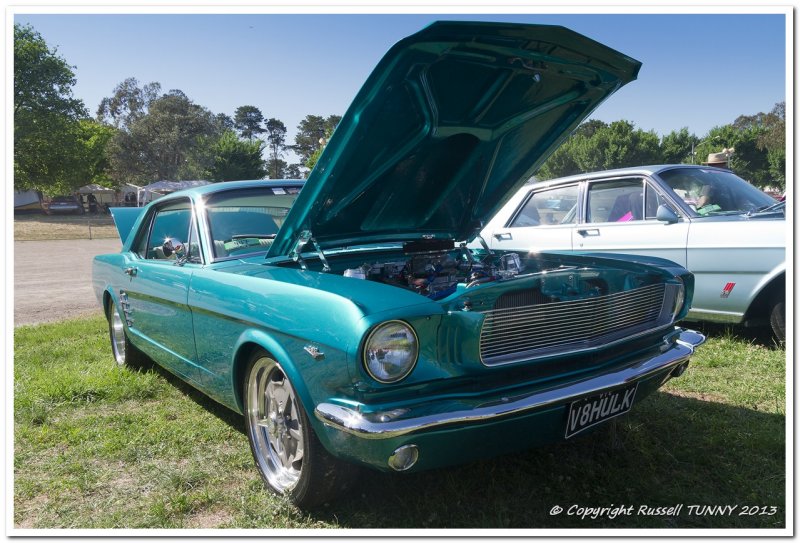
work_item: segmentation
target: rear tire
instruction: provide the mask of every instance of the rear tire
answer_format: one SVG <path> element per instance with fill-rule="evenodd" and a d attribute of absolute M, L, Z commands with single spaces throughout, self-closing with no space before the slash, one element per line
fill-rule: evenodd
<path fill-rule="evenodd" d="M 785 300 L 783 296 L 779 298 L 775 298 L 770 305 L 769 319 L 771 327 L 776 338 L 781 342 L 785 342 Z"/>
<path fill-rule="evenodd" d="M 129 342 L 122 318 L 115 303 L 112 299 L 109 304 L 107 316 L 112 352 L 117 366 L 138 369 L 148 367 L 151 363 L 148 357 Z"/>
<path fill-rule="evenodd" d="M 315 434 L 303 406 L 283 368 L 265 352 L 259 350 L 251 358 L 244 381 L 245 419 L 249 441 L 256 465 L 263 480 L 274 493 L 287 496 L 290 501 L 299 508 L 310 508 L 325 503 L 343 492 L 354 482 L 357 474 L 357 466 L 340 461 L 326 451 Z"/>

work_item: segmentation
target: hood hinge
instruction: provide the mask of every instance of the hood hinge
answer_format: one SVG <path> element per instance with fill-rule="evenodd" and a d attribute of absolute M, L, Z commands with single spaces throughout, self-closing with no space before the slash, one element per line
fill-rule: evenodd
<path fill-rule="evenodd" d="M 301 269 L 306 270 L 307 266 L 302 256 L 301 251 L 309 242 L 312 244 L 319 258 L 323 265 L 323 272 L 329 272 L 331 269 L 322 249 L 314 238 L 312 232 L 308 230 L 305 230 L 300 232 L 296 242 L 289 255 L 292 260 L 299 263 Z"/>

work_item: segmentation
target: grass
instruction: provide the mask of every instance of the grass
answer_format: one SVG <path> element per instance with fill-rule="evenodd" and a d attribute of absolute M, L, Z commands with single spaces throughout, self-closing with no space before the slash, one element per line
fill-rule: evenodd
<path fill-rule="evenodd" d="M 627 528 L 776 528 L 785 526 L 785 349 L 720 329 L 713 330 L 686 373 L 634 407 L 633 411 L 614 425 L 574 441 L 459 467 L 405 476 L 366 472 L 348 497 L 312 512 L 301 512 L 265 489 L 254 467 L 241 418 L 158 369 L 136 372 L 113 367 L 104 319 L 98 317 L 15 329 L 15 397 L 14 516 L 16 528 Z M 612 506 L 732 505 L 777 506 L 775 515 L 689 515 L 686 506 L 679 516 L 623 516 L 582 520 L 565 512 L 551 517 L 553 506 Z"/>
<path fill-rule="evenodd" d="M 14 216 L 14 241 L 31 241 L 69 239 L 88 239 L 117 238 L 117 233 L 111 217 L 106 215 L 57 215 L 31 214 Z"/>

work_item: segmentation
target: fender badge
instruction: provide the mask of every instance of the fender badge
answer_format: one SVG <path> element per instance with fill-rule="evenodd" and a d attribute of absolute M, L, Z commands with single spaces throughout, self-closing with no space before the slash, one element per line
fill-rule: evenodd
<path fill-rule="evenodd" d="M 324 359 L 324 353 L 319 350 L 316 346 L 309 345 L 304 347 L 304 350 L 315 360 L 320 360 Z"/>
<path fill-rule="evenodd" d="M 735 282 L 728 282 L 724 287 L 720 295 L 720 298 L 728 298 L 732 291 L 735 286 Z"/>

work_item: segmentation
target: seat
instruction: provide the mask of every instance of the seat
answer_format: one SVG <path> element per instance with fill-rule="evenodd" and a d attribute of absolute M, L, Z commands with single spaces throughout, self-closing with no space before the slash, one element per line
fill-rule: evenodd
<path fill-rule="evenodd" d="M 607 218 L 607 222 L 618 222 L 631 220 L 632 216 L 629 194 L 622 194 L 616 198 Z"/>

